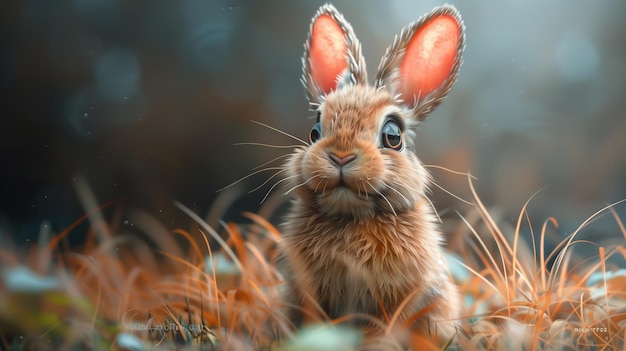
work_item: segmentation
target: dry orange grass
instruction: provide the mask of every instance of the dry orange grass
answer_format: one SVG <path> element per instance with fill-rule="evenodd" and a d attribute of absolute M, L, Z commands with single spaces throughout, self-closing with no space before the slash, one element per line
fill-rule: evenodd
<path fill-rule="evenodd" d="M 605 207 L 592 215 L 562 241 L 546 256 L 544 248 L 550 227 L 559 227 L 556 218 L 549 218 L 544 221 L 539 232 L 535 233 L 526 211 L 527 203 L 521 211 L 514 230 L 508 233 L 503 232 L 481 202 L 470 183 L 481 222 L 487 233 L 478 233 L 466 222 L 472 237 L 467 248 L 460 253 L 466 266 L 472 273 L 471 277 L 460 285 L 464 294 L 474 298 L 474 303 L 467 308 L 473 322 L 465 325 L 458 340 L 463 349 L 542 350 L 617 350 L 626 348 L 626 270 L 622 267 L 608 267 L 606 261 L 614 255 L 626 257 L 626 249 L 623 244 L 610 247 L 599 246 L 576 238 L 586 226 L 608 212 L 614 216 L 616 235 L 622 243 L 626 242 L 626 229 L 613 208 L 622 201 Z M 573 246 L 579 243 L 586 243 L 598 250 L 575 262 L 572 254 Z M 521 229 L 526 224 L 531 235 L 530 245 L 520 238 Z M 490 240 L 492 245 L 485 243 L 486 239 Z M 549 270 L 549 261 L 554 262 Z"/>
<path fill-rule="evenodd" d="M 173 349 L 286 350 L 316 350 L 329 343 L 340 349 L 351 349 L 360 341 L 358 332 L 338 325 L 341 321 L 322 321 L 315 327 L 293 332 L 279 309 L 281 277 L 276 264 L 276 243 L 280 237 L 279 231 L 258 215 L 248 214 L 253 225 L 224 224 L 219 233 L 183 205 L 178 205 L 196 224 L 192 230 L 179 229 L 169 232 L 144 216 L 143 226 L 150 237 L 148 241 L 135 235 L 112 235 L 125 230 L 109 223 L 120 223 L 119 215 L 106 222 L 102 217 L 103 208 L 116 205 L 95 206 L 87 195 L 88 214 L 61 233 L 53 236 L 43 230 L 38 244 L 24 252 L 6 247 L 0 251 L 1 274 L 0 293 L 0 350 L 62 349 L 167 350 Z M 458 282 L 466 303 L 466 318 L 460 321 L 457 336 L 451 340 L 437 340 L 436 335 L 411 335 L 411 349 L 488 350 L 626 350 L 626 269 L 607 265 L 607 260 L 613 256 L 626 257 L 626 247 L 622 244 L 607 247 L 599 246 L 587 258 L 575 260 L 571 252 L 580 232 L 601 215 L 614 215 L 616 234 L 626 242 L 626 229 L 611 205 L 592 215 L 550 253 L 543 254 L 549 230 L 558 224 L 555 218 L 548 218 L 536 233 L 524 207 L 514 228 L 498 225 L 477 196 L 470 182 L 475 204 L 475 219 L 464 219 L 454 239 L 453 251 L 459 262 L 451 262 L 467 274 Z M 91 229 L 81 250 L 68 250 L 65 239 L 81 221 L 90 220 Z M 385 323 L 390 334 L 398 330 L 394 312 L 389 310 Z M 521 238 L 523 227 L 532 234 L 530 242 Z"/>

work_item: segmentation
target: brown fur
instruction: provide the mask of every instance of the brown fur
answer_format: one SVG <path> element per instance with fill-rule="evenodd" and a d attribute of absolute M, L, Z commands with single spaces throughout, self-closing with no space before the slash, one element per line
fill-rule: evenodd
<path fill-rule="evenodd" d="M 386 57 L 390 62 L 380 64 L 386 71 L 378 75 L 376 88 L 362 82 L 361 72 L 346 72 L 338 78 L 337 89 L 326 95 L 320 93 L 308 71 L 309 49 L 305 49 L 304 79 L 311 102 L 319 108 L 321 137 L 307 147 L 296 149 L 286 164 L 288 192 L 294 195 L 293 205 L 285 219 L 282 249 L 288 264 L 285 298 L 288 306 L 288 315 L 296 325 L 323 317 L 338 318 L 349 315 L 367 315 L 384 322 L 385 317 L 398 313 L 400 326 L 410 320 L 412 329 L 423 334 L 435 333 L 445 340 L 453 336 L 461 308 L 456 288 L 449 277 L 441 244 L 442 238 L 426 195 L 430 177 L 416 155 L 412 128 L 445 96 L 456 76 L 463 41 L 460 37 L 458 56 L 448 78 L 428 98 L 408 104 L 398 100 L 398 86 L 394 66 L 401 62 L 402 46 L 396 42 Z M 384 147 L 381 135 L 385 123 L 392 120 L 400 127 L 403 147 L 399 150 Z M 324 5 L 315 17 L 329 13 L 338 18 L 349 42 L 359 44 L 348 23 L 329 5 Z M 365 317 L 359 323 L 371 337 L 384 333 L 370 318 Z M 354 159 L 340 167 L 332 160 L 331 154 L 341 158 L 354 154 Z M 430 15 L 451 14 L 458 18 L 456 10 L 446 7 L 434 10 Z M 348 62 L 363 62 L 357 49 L 359 57 L 351 50 L 345 55 Z M 428 16 L 409 26 L 409 31 L 419 30 L 419 24 L 428 20 Z M 405 29 L 401 41 L 411 40 Z M 357 80 L 344 78 L 355 75 L 361 77 Z"/>
<path fill-rule="evenodd" d="M 401 314 L 403 321 L 433 302 L 434 307 L 427 316 L 417 321 L 415 326 L 422 331 L 437 329 L 442 335 L 451 336 L 459 305 L 455 288 L 449 280 L 440 244 L 441 236 L 436 227 L 432 211 L 425 198 L 429 176 L 414 153 L 380 149 L 371 140 L 377 138 L 381 113 L 394 105 L 389 95 L 366 86 L 356 86 L 352 89 L 331 94 L 323 106 L 322 132 L 330 136 L 292 155 L 287 165 L 296 197 L 285 223 L 283 248 L 291 267 L 288 298 L 294 306 L 303 306 L 306 294 L 333 319 L 351 313 L 365 313 L 383 319 L 382 305 L 388 314 L 392 314 L 407 297 L 414 296 Z M 339 172 L 326 155 L 332 151 L 353 151 L 357 156 L 351 167 L 343 170 L 346 187 L 339 187 Z M 293 320 L 303 319 L 296 307 L 290 313 Z M 435 327 L 426 325 L 428 321 L 447 321 Z"/>

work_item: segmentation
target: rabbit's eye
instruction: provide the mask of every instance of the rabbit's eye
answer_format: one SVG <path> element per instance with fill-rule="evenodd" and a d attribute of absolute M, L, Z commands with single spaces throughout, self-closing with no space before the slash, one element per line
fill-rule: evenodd
<path fill-rule="evenodd" d="M 316 142 L 321 136 L 321 131 L 320 122 L 318 122 L 314 124 L 309 134 L 309 141 L 312 143 Z"/>
<path fill-rule="evenodd" d="M 401 130 L 398 124 L 394 121 L 390 120 L 385 123 L 382 130 L 382 143 L 384 147 L 389 148 L 395 150 L 401 150 L 403 146 L 401 134 Z"/>

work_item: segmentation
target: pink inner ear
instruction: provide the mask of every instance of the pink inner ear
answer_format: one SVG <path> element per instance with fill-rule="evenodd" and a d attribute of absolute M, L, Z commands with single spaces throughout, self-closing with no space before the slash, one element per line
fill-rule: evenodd
<path fill-rule="evenodd" d="M 401 94 L 405 102 L 413 103 L 415 97 L 421 99 L 443 84 L 450 74 L 457 52 L 457 47 L 461 30 L 459 25 L 455 19 L 449 15 L 441 15 L 424 24 L 413 36 L 407 46 L 405 55 L 400 66 Z"/>
<path fill-rule="evenodd" d="M 311 35 L 310 52 L 311 74 L 314 82 L 324 93 L 328 93 L 337 87 L 337 77 L 346 69 L 347 65 L 345 56 L 347 51 L 347 46 L 344 33 L 340 26 L 328 15 L 323 15 L 318 17 L 313 27 Z"/>

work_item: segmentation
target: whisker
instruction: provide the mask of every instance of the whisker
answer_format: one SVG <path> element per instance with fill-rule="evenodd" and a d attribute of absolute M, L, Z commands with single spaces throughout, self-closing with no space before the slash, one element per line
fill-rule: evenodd
<path fill-rule="evenodd" d="M 439 223 L 443 224 L 443 223 L 442 219 L 438 213 L 438 212 L 431 199 L 427 196 L 423 196 L 427 201 L 430 205 L 431 209 L 432 207 L 433 212 L 438 220 Z"/>
<path fill-rule="evenodd" d="M 435 206 L 431 199 L 427 196 L 423 194 L 421 196 L 425 198 L 431 208 L 439 223 L 443 223 L 442 219 L 438 212 L 438 211 Z M 400 185 L 415 192 L 418 192 L 418 190 L 409 186 L 404 182 L 398 180 L 396 181 L 399 181 L 399 185 Z M 398 190 L 392 187 L 388 187 L 391 189 L 397 192 L 404 198 L 406 199 Z M 432 183 L 434 183 L 434 180 L 433 182 L 431 178 Z M 409 202 L 408 199 L 407 202 Z"/>
<path fill-rule="evenodd" d="M 357 182 L 354 183 L 356 183 L 357 191 L 358 196 L 361 197 L 361 192 L 358 180 Z M 358 179 L 362 181 L 362 177 L 361 179 Z"/>
<path fill-rule="evenodd" d="M 325 179 L 326 181 L 324 186 L 322 190 L 322 196 L 326 195 L 325 194 L 326 188 L 330 181 L 330 178 L 329 177 L 325 177 Z"/>
<path fill-rule="evenodd" d="M 464 199 L 458 196 L 447 190 L 441 186 L 432 179 L 431 178 L 431 183 L 438 188 L 447 194 L 456 199 L 466 204 L 474 206 L 476 204 L 472 202 Z"/>
<path fill-rule="evenodd" d="M 285 194 L 286 195 L 288 194 L 299 187 L 300 187 L 306 184 L 309 180 L 314 179 L 312 178 L 310 179 L 308 179 L 301 183 L 294 186 L 286 191 Z"/>
<path fill-rule="evenodd" d="M 228 188 L 232 187 L 232 186 L 241 182 L 255 175 L 266 171 L 275 170 L 282 170 L 285 168 L 281 167 L 270 167 L 262 169 L 261 169 L 251 173 L 241 178 L 222 188 L 216 191 L 220 192 Z"/>
<path fill-rule="evenodd" d="M 295 136 L 276 128 L 261 122 L 253 120 L 251 120 L 251 122 L 256 124 L 267 128 L 281 134 L 293 139 L 301 143 L 305 146 L 308 146 L 308 143 L 301 139 Z"/>
<path fill-rule="evenodd" d="M 393 187 L 388 184 L 384 182 L 383 181 L 383 185 L 389 189 L 394 191 L 404 199 L 408 206 L 411 206 L 412 204 L 410 200 L 399 191 Z"/>
<path fill-rule="evenodd" d="M 291 156 L 291 154 L 284 154 L 286 155 L 282 155 L 275 158 L 257 166 L 252 169 L 255 170 L 265 166 L 269 164 L 279 160 L 283 158 L 285 158 Z"/>
<path fill-rule="evenodd" d="M 294 176 L 286 177 L 278 181 L 271 187 L 263 198 L 260 203 L 261 203 L 262 205 L 269 195 L 279 184 L 291 179 L 298 177 L 298 175 L 292 175 Z"/>
<path fill-rule="evenodd" d="M 260 146 L 269 148 L 284 149 L 300 148 L 303 146 L 301 145 L 294 144 L 292 145 L 279 145 L 269 144 L 257 142 L 239 142 L 232 145 L 237 146 Z"/>
<path fill-rule="evenodd" d="M 317 178 L 328 179 L 328 177 L 327 176 L 319 175 L 315 175 L 315 176 L 311 178 L 311 180 Z M 320 181 L 317 185 L 314 190 L 314 193 L 317 193 L 319 187 L 322 183 L 324 181 Z"/>
<path fill-rule="evenodd" d="M 258 190 L 259 189 L 264 186 L 273 179 L 280 174 L 289 170 L 285 168 L 281 170 L 280 170 L 275 173 L 262 183 L 258 186 L 248 192 L 249 193 L 251 193 Z"/>
<path fill-rule="evenodd" d="M 384 199 L 389 206 L 394 216 L 397 216 L 397 214 L 395 210 L 390 202 L 387 197 L 374 187 L 371 183 L 372 182 L 367 181 L 367 184 L 379 195 Z"/>
<path fill-rule="evenodd" d="M 471 175 L 470 173 L 457 171 L 441 166 L 437 165 L 426 165 L 422 165 L 427 168 L 431 168 L 443 170 L 448 172 L 452 174 L 458 175 L 462 175 L 466 177 L 468 177 L 474 180 L 478 180 L 477 179 L 476 177 Z"/>
<path fill-rule="evenodd" d="M 318 169 L 311 172 L 314 175 L 320 175 L 325 172 L 322 170 Z"/>

